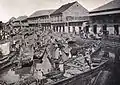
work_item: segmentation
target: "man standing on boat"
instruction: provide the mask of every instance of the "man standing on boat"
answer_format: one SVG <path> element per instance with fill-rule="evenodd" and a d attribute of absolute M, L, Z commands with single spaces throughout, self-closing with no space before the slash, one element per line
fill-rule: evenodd
<path fill-rule="evenodd" d="M 91 70 L 91 57 L 88 51 L 87 53 L 86 51 L 85 56 L 85 61 Z"/>
<path fill-rule="evenodd" d="M 39 68 L 37 66 L 34 72 L 34 76 L 36 80 L 36 82 L 37 84 L 35 85 L 44 85 L 43 79 L 45 79 L 44 75 L 43 77 L 44 74 L 42 70 Z"/>

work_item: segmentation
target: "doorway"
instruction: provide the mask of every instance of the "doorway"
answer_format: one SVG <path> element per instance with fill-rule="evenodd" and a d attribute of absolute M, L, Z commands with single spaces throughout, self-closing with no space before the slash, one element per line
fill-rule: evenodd
<path fill-rule="evenodd" d="M 97 25 L 95 25 L 94 24 L 93 29 L 94 34 L 97 34 Z"/>
<path fill-rule="evenodd" d="M 119 26 L 118 25 L 114 25 L 114 33 L 115 35 L 119 35 Z"/>
<path fill-rule="evenodd" d="M 103 25 L 103 34 L 107 35 L 107 25 Z M 109 34 L 109 33 L 108 32 L 108 34 Z"/>

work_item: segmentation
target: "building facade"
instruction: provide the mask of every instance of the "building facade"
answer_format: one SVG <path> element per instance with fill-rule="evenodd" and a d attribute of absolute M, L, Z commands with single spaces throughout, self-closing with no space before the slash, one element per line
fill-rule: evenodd
<path fill-rule="evenodd" d="M 97 9 L 94 10 L 88 13 L 90 13 L 90 20 L 91 28 L 89 29 L 92 29 L 95 34 L 99 33 L 101 31 L 104 33 L 102 34 L 106 34 L 106 33 L 110 35 L 119 35 L 120 33 L 120 2 L 119 0 L 115 0 L 110 2 L 109 3 L 97 8 Z"/>
<path fill-rule="evenodd" d="M 89 18 L 88 15 L 89 13 L 87 9 L 86 9 L 82 6 L 76 1 L 77 2 L 74 2 L 63 5 L 51 14 L 50 15 L 51 19 L 51 23 L 52 29 L 56 32 L 62 32 L 69 33 L 73 32 L 72 33 L 74 32 L 79 33 L 80 28 L 81 29 L 83 22 L 88 22 Z"/>
<path fill-rule="evenodd" d="M 23 31 L 26 29 L 28 29 L 29 25 L 28 27 L 27 16 L 19 16 L 18 18 L 13 21 L 13 28 L 15 33 L 18 33 L 20 30 Z"/>
<path fill-rule="evenodd" d="M 51 28 L 50 18 L 50 14 L 55 10 L 40 10 L 35 12 L 30 16 L 28 18 L 28 23 L 31 30 L 38 29 L 45 30 L 49 28 Z"/>

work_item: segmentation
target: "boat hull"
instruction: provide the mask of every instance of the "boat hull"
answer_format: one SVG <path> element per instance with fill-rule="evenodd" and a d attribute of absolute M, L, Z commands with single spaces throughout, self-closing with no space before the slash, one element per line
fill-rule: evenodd
<path fill-rule="evenodd" d="M 17 53 L 13 52 L 9 54 L 8 57 L 3 60 L 1 60 L 0 66 L 0 70 L 2 70 L 8 66 L 9 66 L 13 64 L 13 58 L 14 58 L 16 54 Z"/>
<path fill-rule="evenodd" d="M 49 83 L 45 85 L 89 85 L 91 82 L 92 78 L 93 78 L 98 75 L 98 73 L 102 70 L 104 70 L 107 66 L 109 62 L 109 60 L 108 60 L 96 68 L 88 71 L 81 74 L 78 74 L 72 77 L 68 78 L 66 78 L 57 82 Z"/>

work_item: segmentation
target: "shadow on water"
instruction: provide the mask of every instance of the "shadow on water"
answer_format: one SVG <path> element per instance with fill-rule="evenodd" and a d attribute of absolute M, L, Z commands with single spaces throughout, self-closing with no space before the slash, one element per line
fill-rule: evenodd
<path fill-rule="evenodd" d="M 120 58 L 119 60 L 120 54 L 120 48 L 116 48 L 115 51 L 115 59 L 113 63 L 111 65 L 110 63 L 111 73 L 112 73 L 108 83 L 108 85 L 120 85 Z"/>
<path fill-rule="evenodd" d="M 111 73 L 110 77 L 107 82 L 107 85 L 120 85 L 120 61 L 116 61 L 118 62 L 115 62 L 110 65 L 110 71 Z"/>

